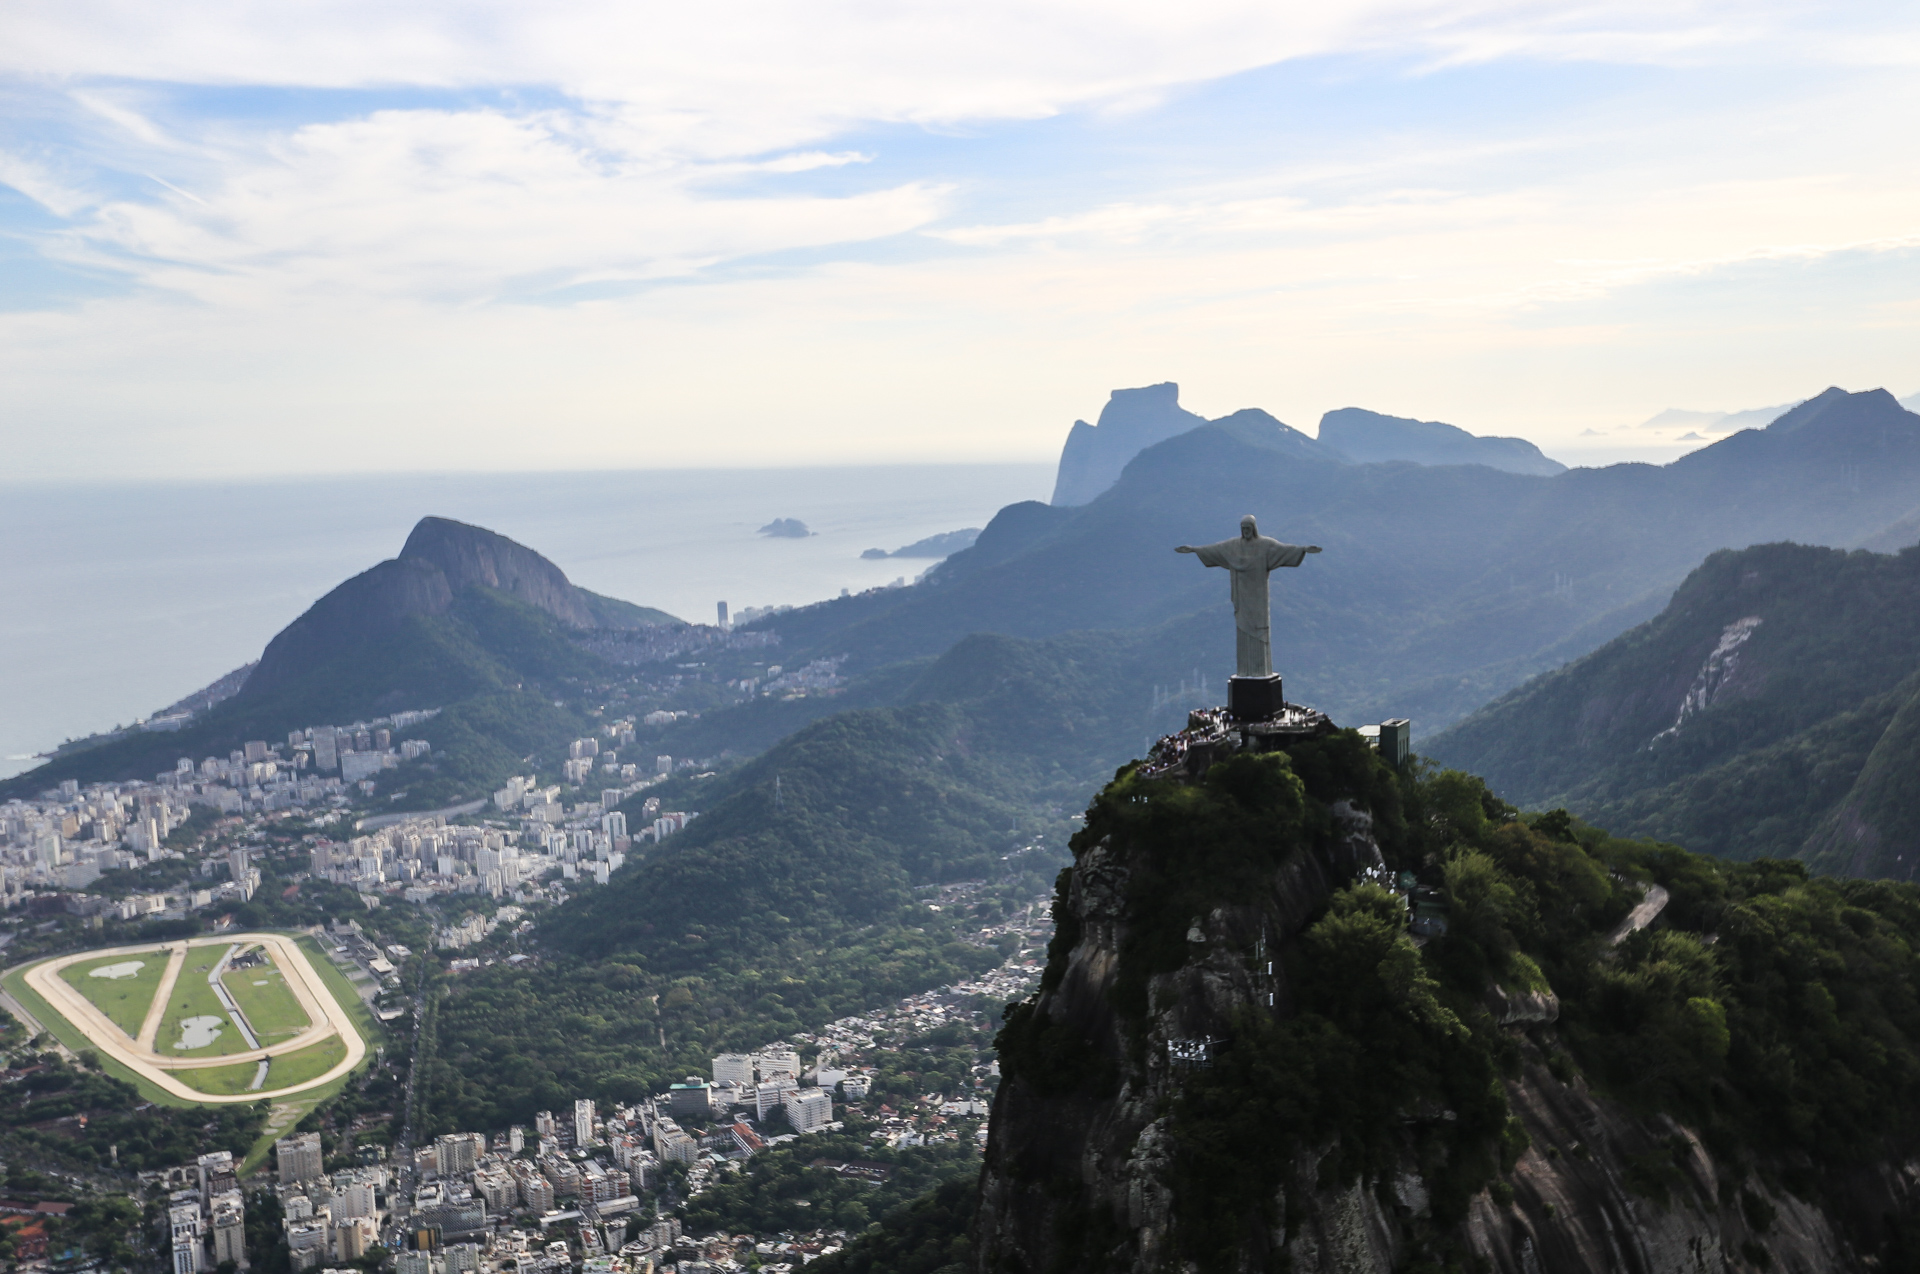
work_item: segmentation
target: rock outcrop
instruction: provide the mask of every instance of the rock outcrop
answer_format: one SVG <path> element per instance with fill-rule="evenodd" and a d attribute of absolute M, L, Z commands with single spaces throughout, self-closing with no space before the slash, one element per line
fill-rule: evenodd
<path fill-rule="evenodd" d="M 558 566 L 534 551 L 490 530 L 439 517 L 425 517 L 416 524 L 401 551 L 400 558 L 430 562 L 443 573 L 451 591 L 478 584 L 503 591 L 550 614 L 573 627 L 592 627 L 594 616 L 586 600 Z"/>
<path fill-rule="evenodd" d="M 1888 1217 L 1912 1213 L 1916 1172 L 1871 1172 L 1837 1193 L 1855 1201 L 1843 1216 L 1786 1193 L 1741 1150 L 1715 1155 L 1689 1130 L 1663 1115 L 1638 1113 L 1591 1090 L 1557 1039 L 1560 1000 L 1550 991 L 1489 989 L 1474 1021 L 1418 1006 L 1423 964 L 1404 937 L 1393 938 L 1375 984 L 1358 977 L 1336 995 L 1412 989 L 1406 1012 L 1435 1014 L 1430 1040 L 1472 1032 L 1499 1063 L 1489 1156 L 1463 1131 L 1486 1113 L 1410 1091 L 1363 1090 L 1364 1111 L 1329 1109 L 1355 1097 L 1287 1055 L 1338 1030 L 1325 990 L 1302 979 L 1342 974 L 1352 942 L 1329 964 L 1325 918 L 1396 908 L 1375 823 L 1405 829 L 1397 803 L 1353 764 L 1338 736 L 1294 745 L 1291 771 L 1304 779 L 1305 803 L 1239 801 L 1236 815 L 1194 814 L 1191 834 L 1178 825 L 1198 802 L 1126 773 L 1095 805 L 1056 898 L 1056 935 L 1037 999 L 1010 1011 L 973 1235 L 976 1274 L 1211 1274 L 1287 1270 L 1302 1274 L 1385 1274 L 1409 1268 L 1474 1268 L 1506 1274 L 1715 1274 L 1734 1271 L 1847 1271 L 1883 1268 Z M 1317 1126 L 1349 1130 L 1275 1148 L 1274 1129 Z M 1250 790 L 1260 778 L 1243 754 L 1228 785 Z M 1418 1031 L 1370 1041 L 1373 1048 L 1423 1047 Z M 1195 1200 L 1206 1189 L 1234 1193 L 1236 1213 Z M 1224 857 L 1214 839 L 1224 827 L 1250 848 Z M 1322 1024 L 1292 1037 L 1282 1032 L 1316 1009 Z M 1351 1143 L 1354 1128 L 1373 1141 L 1363 1154 Z"/>
<path fill-rule="evenodd" d="M 272 639 L 240 693 L 254 697 L 291 685 L 310 669 L 370 639 L 391 633 L 412 618 L 445 615 L 460 592 L 474 586 L 497 590 L 550 615 L 571 628 L 636 628 L 675 620 L 670 616 L 573 586 L 559 567 L 533 550 L 486 529 L 439 517 L 426 517 L 416 524 L 397 558 L 379 564 L 335 587 Z"/>
<path fill-rule="evenodd" d="M 994 1107 L 976 1241 L 982 1274 L 1031 1274 L 1065 1268 L 1096 1274 L 1073 1249 L 1089 1227 L 1111 1232 L 1108 1271 L 1180 1269 L 1173 1248 L 1171 1137 L 1165 1112 L 1187 1066 L 1207 1063 L 1200 1051 L 1231 1034 L 1238 1013 L 1289 999 L 1281 962 L 1269 959 L 1293 940 L 1335 889 L 1381 861 L 1364 815 L 1349 815 L 1330 842 L 1290 859 L 1259 896 L 1226 899 L 1188 926 L 1188 959 L 1178 970 L 1151 978 L 1147 999 L 1155 1005 L 1144 1041 L 1135 1041 L 1113 1006 L 1130 939 L 1127 896 L 1136 864 L 1112 842 L 1096 843 L 1078 855 L 1066 896 L 1062 932 L 1078 934 L 1071 948 L 1049 955 L 1050 988 L 1042 991 L 1032 1013 L 1085 1045 L 1071 1065 L 1115 1071 L 1118 1089 L 1103 1100 L 1082 1092 L 1062 1097 L 1022 1076 L 1004 1083 Z M 1282 1236 L 1278 1248 L 1351 1252 L 1367 1249 L 1379 1219 L 1334 1197 L 1316 1202 L 1314 1220 L 1303 1234 Z"/>
<path fill-rule="evenodd" d="M 1113 390 L 1096 426 L 1075 420 L 1064 445 L 1057 473 L 1056 486 L 1051 502 L 1055 506 L 1075 506 L 1087 504 L 1112 485 L 1132 457 L 1148 447 L 1207 423 L 1205 418 L 1184 409 L 1178 403 L 1178 384 L 1168 382 L 1139 388 Z"/>

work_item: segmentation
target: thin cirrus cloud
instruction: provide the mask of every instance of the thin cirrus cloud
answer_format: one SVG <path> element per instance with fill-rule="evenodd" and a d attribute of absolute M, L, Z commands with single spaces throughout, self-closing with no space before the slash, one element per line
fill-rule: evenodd
<path fill-rule="evenodd" d="M 303 127 L 247 158 L 234 157 L 198 189 L 166 183 L 164 196 L 106 203 L 67 241 L 73 262 L 132 272 L 143 284 L 210 302 L 241 301 L 267 283 L 277 290 L 417 297 L 465 304 L 495 298 L 514 281 L 537 277 L 553 288 L 613 277 L 641 280 L 689 274 L 735 256 L 888 236 L 927 223 L 940 209 L 937 189 L 910 184 L 828 199 L 799 194 L 703 199 L 699 183 L 749 167 L 650 163 L 610 147 L 601 129 L 556 111 L 516 117 L 495 111 L 408 110 Z M 850 161 L 817 154 L 780 157 L 763 166 L 771 172 L 799 172 Z"/>
<path fill-rule="evenodd" d="M 709 462 L 721 433 L 755 459 L 1036 455 L 1110 386 L 1173 375 L 1233 406 L 1259 401 L 1300 422 L 1367 393 L 1380 408 L 1565 439 L 1673 404 L 1728 407 L 1805 395 L 1804 377 L 1920 378 L 1920 365 L 1887 356 L 1920 320 L 1856 266 L 1905 279 L 1920 218 L 1915 149 L 1914 21 L 1889 9 L 1782 4 L 1372 2 L 1315 6 L 1046 3 L 643 6 L 602 4 L 201 3 L 175 7 L 33 1 L 10 7 L 1 44 L 0 269 L 18 267 L 0 316 L 0 379 L 50 472 L 72 462 L 76 438 L 143 472 L 288 470 L 314 457 L 252 431 L 264 412 L 381 442 L 378 462 L 335 450 L 327 465 L 526 464 L 520 428 L 535 404 L 576 421 L 541 461 Z M 1789 312 L 1819 288 L 1861 299 L 1858 315 L 1797 335 L 1755 320 L 1755 289 Z M 1685 310 L 1701 357 L 1684 370 L 1647 352 L 1664 315 Z M 1739 279 L 1739 302 L 1714 300 L 1725 279 Z"/>

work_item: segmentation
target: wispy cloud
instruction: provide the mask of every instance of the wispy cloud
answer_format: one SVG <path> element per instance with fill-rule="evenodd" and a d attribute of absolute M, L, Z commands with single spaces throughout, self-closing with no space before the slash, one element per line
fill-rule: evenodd
<path fill-rule="evenodd" d="M 45 268 L 83 273 L 91 300 L 18 283 L 0 325 L 0 382 L 37 464 L 97 451 L 136 469 L 310 465 L 299 438 L 366 439 L 365 463 L 457 455 L 463 464 L 524 464 L 524 420 L 562 411 L 573 426 L 542 438 L 547 457 L 699 460 L 724 435 L 753 457 L 1042 453 L 1112 385 L 1176 375 L 1228 406 L 1262 402 L 1300 421 L 1349 401 L 1544 438 L 1628 426 L 1673 402 L 1768 402 L 1810 392 L 1796 377 L 1920 380 L 1920 315 L 1854 267 L 1864 258 L 1903 278 L 1920 232 L 1920 19 L 1892 7 L 1632 0 L 1364 0 L 1315 6 L 1091 0 L 703 5 L 337 0 L 196 0 L 166 9 L 119 0 L 20 0 L 0 44 L 0 182 L 24 198 L 0 209 L 0 231 Z M 1801 315 L 1814 287 L 1860 299 L 1792 346 L 1768 313 Z M 314 429 L 255 433 L 260 419 L 296 420 Z M 1674 337 L 1675 296 L 1694 327 Z"/>

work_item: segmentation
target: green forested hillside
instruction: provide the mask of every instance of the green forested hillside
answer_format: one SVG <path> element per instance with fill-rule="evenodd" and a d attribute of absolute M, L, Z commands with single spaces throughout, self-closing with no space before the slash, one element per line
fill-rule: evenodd
<path fill-rule="evenodd" d="M 1920 1221 L 1876 1175 L 1920 1148 L 1920 886 L 1813 877 L 1797 862 L 1728 863 L 1652 841 L 1616 838 L 1558 811 L 1522 818 L 1472 776 L 1420 767 L 1366 797 L 1390 867 L 1415 873 L 1447 907 L 1450 931 L 1416 949 L 1397 899 L 1370 883 L 1338 889 L 1285 955 L 1296 1002 L 1277 1016 L 1242 1014 L 1208 1069 L 1188 1073 L 1165 1114 L 1175 1245 L 1197 1268 L 1227 1268 L 1243 1234 L 1282 1222 L 1275 1200 L 1316 1186 L 1288 1175 L 1322 1152 L 1319 1188 L 1381 1183 L 1417 1163 L 1432 1194 L 1432 1225 L 1413 1229 L 1434 1269 L 1461 1258 L 1458 1225 L 1482 1188 L 1503 1208 L 1525 1182 L 1514 1169 L 1530 1138 L 1508 1101 L 1525 1057 L 1543 1059 L 1557 1084 L 1615 1099 L 1637 1114 L 1670 1116 L 1737 1175 L 1719 1183 L 1723 1198 L 1744 1198 L 1745 1260 L 1764 1269 L 1774 1210 L 1763 1195 L 1785 1191 L 1826 1209 L 1847 1241 L 1888 1268 L 1911 1268 Z M 1075 859 L 1101 847 L 1103 872 L 1131 869 L 1108 1003 L 1010 1010 L 1000 1045 L 1005 1080 L 1042 1100 L 996 1104 L 993 1145 L 1034 1137 L 1016 1122 L 1055 1109 L 1070 1122 L 1106 1118 L 1119 1080 L 1092 1043 L 1109 1011 L 1129 1020 L 1145 1011 L 1144 979 L 1182 963 L 1186 918 L 1213 903 L 1261 898 L 1316 835 L 1319 803 L 1355 789 L 1356 773 L 1335 748 L 1293 758 L 1235 758 L 1185 792 L 1122 777 L 1096 800 Z M 971 1201 L 953 1184 L 890 1217 L 825 1269 L 972 1270 Z M 1608 1169 L 1624 1176 L 1624 1192 L 1675 1208 L 1684 1137 Z M 1559 1022 L 1498 1026 L 1494 988 L 1557 994 Z M 1662 885 L 1672 898 L 1654 926 L 1613 945 L 1608 937 L 1644 885 Z M 1082 1213 L 1079 1232 L 1056 1241 L 1104 1251 L 1123 1240 L 1126 1220 Z M 1041 989 L 1057 988 L 1082 936 L 1056 903 L 1060 925 Z M 1018 1178 L 1034 1207 L 1073 1194 L 1071 1175 Z M 1159 858 L 1210 867 L 1167 883 L 1138 869 Z M 1017 1171 L 1002 1159 L 989 1147 L 989 1174 Z M 1092 1255 L 1070 1268 L 1108 1268 Z"/>
<path fill-rule="evenodd" d="M 1431 741 L 1425 748 L 1443 762 L 1483 773 L 1502 796 L 1530 806 L 1560 804 L 1626 833 L 1656 836 L 1729 858 L 1810 855 L 1824 868 L 1859 875 L 1908 875 L 1919 830 L 1905 777 L 1920 760 L 1920 746 L 1902 713 L 1920 691 L 1920 549 L 1889 555 L 1781 544 L 1713 555 L 1686 580 L 1663 614 L 1561 670 L 1541 676 Z"/>
<path fill-rule="evenodd" d="M 424 1094 L 434 1127 L 484 1127 L 514 1121 L 582 1093 L 630 1099 L 699 1067 L 724 1047 L 744 1047 L 984 971 L 1002 960 L 998 950 L 961 943 L 953 914 L 932 912 L 913 894 L 916 885 L 963 879 L 1002 881 L 1009 897 L 1027 899 L 1044 888 L 1046 876 L 1030 855 L 1014 855 L 1037 834 L 1063 844 L 1073 799 L 1092 784 L 1085 770 L 1036 758 L 1070 732 L 1039 693 L 1020 712 L 1003 711 L 990 678 L 973 705 L 933 702 L 840 714 L 807 727 L 746 766 L 720 777 L 703 816 L 645 856 L 541 921 L 537 962 L 533 967 L 482 969 L 449 986 L 436 1011 L 437 1051 Z"/>
<path fill-rule="evenodd" d="M 409 732 L 434 742 L 437 753 L 409 795 L 460 793 L 483 789 L 511 771 L 527 753 L 561 748 L 585 728 L 584 717 L 553 705 L 556 692 L 617 671 L 568 640 L 565 627 L 546 613 L 496 590 L 475 586 L 454 595 L 444 614 L 413 614 L 327 648 L 324 658 L 280 679 L 273 689 L 245 692 L 218 705 L 177 733 L 138 733 L 59 758 L 0 785 L 0 796 L 36 791 L 70 777 L 90 781 L 152 777 L 182 756 L 223 755 L 252 738 L 281 739 L 291 729 L 369 719 L 399 710 L 441 707 L 443 716 Z"/>
<path fill-rule="evenodd" d="M 1184 709 L 1142 701 L 1134 674 L 1145 645 L 1181 640 L 1178 625 L 1146 634 L 1071 634 L 1038 642 L 978 635 L 883 688 L 895 705 L 844 711 L 805 725 L 765 754 L 702 785 L 700 819 L 540 923 L 538 968 L 480 970 L 451 987 L 438 1011 L 439 1050 L 429 1094 L 434 1120 L 465 1127 L 522 1118 L 572 1090 L 631 1096 L 686 1072 L 723 1045 L 746 1046 L 989 968 L 999 953 L 954 942 L 952 923 L 914 901 L 915 885 L 965 879 L 1000 880 L 1011 868 L 1000 860 L 1039 833 L 1062 845 L 1087 792 Z M 1046 876 L 1025 865 L 1009 893 L 1029 898 L 1044 888 Z"/>

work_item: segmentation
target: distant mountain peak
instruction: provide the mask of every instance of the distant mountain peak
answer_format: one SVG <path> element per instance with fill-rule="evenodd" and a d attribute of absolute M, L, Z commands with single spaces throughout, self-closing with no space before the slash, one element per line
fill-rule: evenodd
<path fill-rule="evenodd" d="M 1056 506 L 1086 505 L 1112 485 L 1132 458 L 1145 449 L 1206 423 L 1204 418 L 1178 405 L 1179 386 L 1172 381 L 1142 387 L 1114 389 L 1095 426 L 1076 420 L 1064 444 L 1051 503 Z"/>
<path fill-rule="evenodd" d="M 1549 477 L 1565 471 L 1566 466 L 1544 455 L 1536 445 L 1521 438 L 1478 436 L 1451 424 L 1392 416 L 1359 408 L 1345 408 L 1327 412 L 1320 422 L 1319 440 L 1357 463 L 1405 461 L 1427 465 L 1479 464 L 1509 472 Z"/>
<path fill-rule="evenodd" d="M 241 693 L 256 697 L 299 680 L 307 671 L 371 635 L 396 630 L 411 617 L 446 615 L 458 594 L 473 586 L 496 590 L 546 613 L 571 628 L 636 628 L 677 621 L 672 616 L 575 587 L 557 565 L 533 550 L 489 529 L 430 515 L 417 522 L 397 557 L 354 576 L 327 593 L 271 640 Z"/>
<path fill-rule="evenodd" d="M 589 627 L 594 623 L 591 608 L 559 567 L 534 550 L 487 529 L 431 515 L 417 522 L 400 552 L 401 559 L 415 558 L 434 563 L 445 575 L 452 593 L 473 584 L 498 589 L 548 612 L 573 627 Z"/>
<path fill-rule="evenodd" d="M 1870 418 L 1890 423 L 1913 415 L 1883 387 L 1852 394 L 1838 387 L 1830 387 L 1820 394 L 1803 402 L 1780 416 L 1767 426 L 1767 432 L 1783 434 L 1819 429 L 1842 422 L 1851 423 Z"/>

